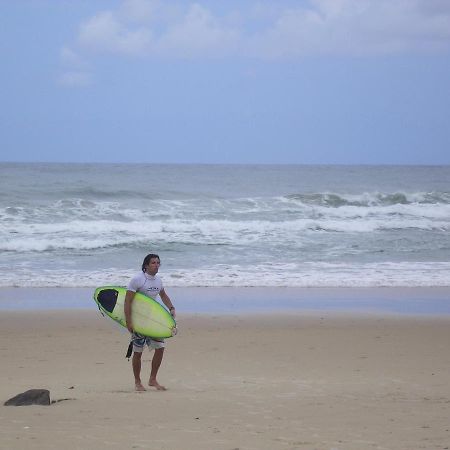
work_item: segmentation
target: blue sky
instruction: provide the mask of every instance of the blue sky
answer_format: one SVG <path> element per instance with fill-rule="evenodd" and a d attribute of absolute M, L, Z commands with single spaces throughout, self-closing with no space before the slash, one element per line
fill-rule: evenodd
<path fill-rule="evenodd" d="M 0 161 L 194 163 L 405 164 L 450 164 L 450 0 L 376 0 L 182 1 L 132 0 L 115 1 L 93 0 L 0 0 Z"/>

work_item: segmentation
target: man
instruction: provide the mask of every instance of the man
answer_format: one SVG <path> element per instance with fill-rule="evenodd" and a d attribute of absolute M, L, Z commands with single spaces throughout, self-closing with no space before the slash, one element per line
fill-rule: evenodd
<path fill-rule="evenodd" d="M 169 297 L 165 291 L 161 279 L 157 275 L 160 265 L 160 259 L 158 255 L 154 254 L 149 254 L 144 259 L 142 266 L 142 272 L 131 279 L 127 287 L 127 291 L 125 299 L 124 309 L 127 327 L 132 335 L 133 352 L 132 363 L 136 391 L 141 392 L 146 390 L 143 385 L 140 378 L 142 353 L 145 345 L 154 350 L 154 355 L 152 359 L 151 370 L 148 386 L 154 387 L 158 390 L 166 390 L 166 388 L 158 383 L 157 378 L 157 374 L 163 358 L 165 344 L 163 340 L 142 336 L 134 332 L 131 314 L 132 308 L 132 302 L 137 291 L 154 299 L 159 295 L 163 302 L 167 307 L 174 318 L 175 316 L 175 309 Z"/>

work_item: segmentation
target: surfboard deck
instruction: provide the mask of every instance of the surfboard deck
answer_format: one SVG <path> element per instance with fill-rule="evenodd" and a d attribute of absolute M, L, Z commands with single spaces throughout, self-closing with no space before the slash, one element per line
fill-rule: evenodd
<path fill-rule="evenodd" d="M 141 335 L 156 338 L 169 338 L 175 335 L 177 331 L 176 323 L 173 317 L 163 306 L 153 299 L 141 293 L 136 293 L 132 303 L 132 318 L 134 330 Z M 125 287 L 115 286 L 103 286 L 97 288 L 94 293 L 94 299 L 101 311 L 110 318 L 126 328 L 126 323 L 124 309 L 125 297 L 127 291 Z"/>

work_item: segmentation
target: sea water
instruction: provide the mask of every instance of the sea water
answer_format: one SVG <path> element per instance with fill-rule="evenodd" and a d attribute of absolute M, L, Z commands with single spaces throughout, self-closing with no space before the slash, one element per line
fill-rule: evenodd
<path fill-rule="evenodd" d="M 261 165 L 42 164 L 1 163 L 0 168 L 0 287 L 93 287 L 106 284 L 125 284 L 139 269 L 146 253 L 158 253 L 162 263 L 160 272 L 166 286 L 183 287 L 189 286 L 332 287 L 410 286 L 450 286 L 450 166 L 345 166 Z"/>

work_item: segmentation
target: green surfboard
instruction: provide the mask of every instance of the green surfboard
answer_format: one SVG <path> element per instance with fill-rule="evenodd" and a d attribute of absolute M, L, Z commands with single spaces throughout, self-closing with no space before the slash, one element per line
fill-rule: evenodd
<path fill-rule="evenodd" d="M 134 330 L 141 335 L 156 338 L 168 338 L 173 336 L 177 333 L 176 323 L 173 317 L 163 306 L 153 299 L 141 293 L 136 293 L 132 303 L 132 319 Z M 109 317 L 126 328 L 126 323 L 124 309 L 124 305 L 127 289 L 123 287 L 113 286 L 104 286 L 96 289 L 94 293 L 94 299 L 101 311 Z"/>

